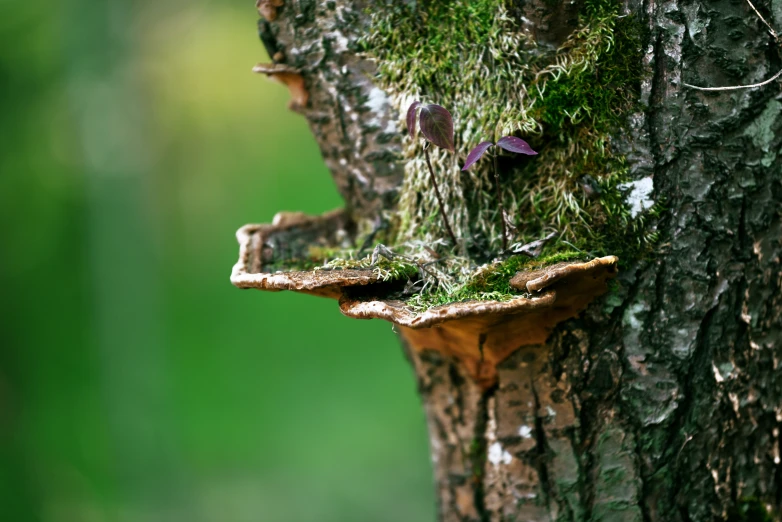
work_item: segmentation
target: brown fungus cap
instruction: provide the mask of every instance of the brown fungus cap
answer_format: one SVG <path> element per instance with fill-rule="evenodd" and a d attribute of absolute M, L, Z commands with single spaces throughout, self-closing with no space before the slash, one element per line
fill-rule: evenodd
<path fill-rule="evenodd" d="M 289 90 L 291 97 L 288 107 L 291 110 L 299 112 L 303 111 L 307 106 L 309 99 L 309 94 L 306 88 L 305 81 L 299 70 L 283 64 L 275 63 L 259 63 L 252 68 L 253 72 L 260 74 L 264 74 L 268 77 L 285 85 Z"/>
<path fill-rule="evenodd" d="M 413 312 L 402 300 L 383 298 L 387 287 L 371 269 L 268 271 L 283 256 L 295 256 L 307 246 L 336 246 L 353 238 L 354 228 L 343 211 L 339 210 L 321 216 L 313 217 L 298 213 L 279 213 L 271 225 L 247 225 L 237 232 L 240 248 L 240 258 L 233 270 L 231 281 L 236 287 L 269 290 L 291 290 L 338 299 L 341 312 L 346 316 L 362 319 L 380 318 L 392 322 L 411 349 L 418 351 L 434 350 L 461 360 L 469 374 L 483 387 L 491 387 L 497 380 L 496 366 L 520 347 L 543 344 L 557 324 L 578 314 L 596 297 L 607 291 L 606 281 L 617 275 L 617 258 L 613 256 L 594 259 L 588 262 L 559 263 L 551 266 L 517 273 L 509 282 L 512 287 L 528 294 L 505 301 L 464 301 L 438 306 L 421 313 Z"/>
<path fill-rule="evenodd" d="M 277 12 L 278 8 L 283 6 L 284 4 L 283 0 L 256 0 L 256 7 L 258 10 L 259 14 L 269 21 L 274 21 L 277 17 Z"/>
<path fill-rule="evenodd" d="M 532 293 L 538 292 L 561 281 L 569 281 L 588 286 L 590 278 L 594 280 L 604 279 L 608 276 L 612 277 L 616 276 L 618 258 L 614 256 L 596 258 L 587 262 L 569 262 L 559 263 L 539 269 L 518 272 L 510 281 L 510 286 L 515 289 Z"/>
<path fill-rule="evenodd" d="M 557 324 L 578 314 L 596 297 L 607 291 L 606 281 L 616 276 L 618 257 L 608 256 L 587 262 L 561 263 L 540 269 L 520 272 L 511 280 L 511 286 L 531 292 L 533 296 L 516 298 L 508 301 L 472 301 L 453 303 L 432 308 L 420 314 L 414 314 L 400 301 L 378 300 L 355 300 L 346 296 L 339 300 L 342 314 L 357 318 L 381 318 L 396 324 L 401 335 L 412 349 L 419 351 L 433 349 L 460 359 L 469 373 L 481 386 L 490 387 L 496 382 L 497 374 L 496 365 L 522 346 L 543 344 Z"/>
<path fill-rule="evenodd" d="M 275 270 L 275 265 L 281 261 L 306 257 L 310 247 L 334 247 L 347 240 L 353 240 L 354 226 L 343 210 L 339 209 L 320 216 L 309 216 L 299 212 L 281 212 L 275 215 L 272 224 L 245 225 L 235 233 L 240 246 L 239 259 L 232 269 L 231 282 L 240 289 L 253 288 L 270 291 L 289 290 L 337 299 L 342 296 L 342 287 L 365 285 L 377 282 L 379 276 L 372 270 Z"/>

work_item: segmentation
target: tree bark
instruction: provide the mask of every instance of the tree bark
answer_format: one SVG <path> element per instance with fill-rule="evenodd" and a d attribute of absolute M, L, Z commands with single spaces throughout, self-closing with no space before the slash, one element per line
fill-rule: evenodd
<path fill-rule="evenodd" d="M 666 207 L 657 227 L 660 238 L 652 255 L 632 261 L 621 273 L 617 293 L 592 305 L 582 316 L 559 325 L 544 344 L 521 348 L 497 366 L 497 383 L 486 389 L 466 372 L 462 362 L 436 350 L 405 350 L 414 368 L 428 420 L 441 521 L 606 521 L 671 522 L 782 519 L 782 367 L 782 160 L 782 96 L 777 82 L 760 89 L 707 93 L 685 88 L 683 83 L 711 86 L 750 84 L 766 79 L 781 67 L 779 49 L 746 1 L 631 0 L 622 8 L 642 22 L 644 73 L 640 94 L 641 108 L 629 117 L 629 126 L 614 137 L 613 146 L 626 156 L 635 179 L 652 177 L 655 200 Z M 375 64 L 354 45 L 368 26 L 367 10 L 399 8 L 396 3 L 286 1 L 274 22 L 264 22 L 272 43 L 284 53 L 286 62 L 304 77 L 310 104 L 303 109 L 349 209 L 358 217 L 371 219 L 393 207 L 402 179 L 398 106 L 374 83 Z M 528 26 L 543 48 L 556 48 L 573 29 L 580 2 L 511 2 L 508 9 Z M 768 21 L 782 30 L 782 0 L 755 4 Z"/>

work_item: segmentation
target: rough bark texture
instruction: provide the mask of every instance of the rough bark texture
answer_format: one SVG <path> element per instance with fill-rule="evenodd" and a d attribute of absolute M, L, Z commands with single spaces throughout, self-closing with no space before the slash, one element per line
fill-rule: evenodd
<path fill-rule="evenodd" d="M 521 348 L 498 366 L 498 383 L 486 391 L 476 384 L 458 361 L 433 350 L 408 352 L 416 373 L 428 418 L 441 521 L 524 520 L 678 522 L 722 520 L 779 520 L 782 512 L 782 440 L 782 202 L 782 106 L 779 83 L 760 89 L 712 94 L 685 89 L 681 83 L 715 86 L 762 81 L 782 67 L 778 49 L 746 2 L 735 0 L 632 0 L 625 8 L 644 22 L 646 75 L 641 94 L 645 109 L 632 117 L 630 129 L 614 143 L 626 155 L 637 178 L 653 176 L 655 200 L 666 203 L 656 253 L 647 260 L 634 263 L 620 275 L 619 293 L 592 305 L 581 317 L 562 324 L 544 345 Z M 363 2 L 286 1 L 270 30 L 289 64 L 301 70 L 310 93 L 310 106 L 304 110 L 349 207 L 366 216 L 391 206 L 402 171 L 393 161 L 399 149 L 398 116 L 372 82 L 372 63 L 355 55 L 355 40 L 367 26 Z M 573 4 L 551 7 L 550 2 L 515 2 L 509 10 L 533 26 L 540 41 L 555 47 L 572 27 Z M 782 0 L 757 6 L 782 31 Z"/>
<path fill-rule="evenodd" d="M 317 2 L 313 0 L 294 0 L 282 6 L 275 22 L 259 21 L 259 32 L 269 55 L 278 57 L 304 77 L 309 97 L 308 105 L 299 109 L 307 119 L 316 138 L 327 166 L 331 171 L 338 188 L 349 208 L 359 218 L 373 218 L 383 209 L 391 208 L 402 178 L 402 168 L 398 161 L 400 147 L 398 119 L 385 93 L 371 82 L 375 64 L 356 53 L 356 44 L 367 24 L 368 14 L 364 11 L 372 2 Z"/>

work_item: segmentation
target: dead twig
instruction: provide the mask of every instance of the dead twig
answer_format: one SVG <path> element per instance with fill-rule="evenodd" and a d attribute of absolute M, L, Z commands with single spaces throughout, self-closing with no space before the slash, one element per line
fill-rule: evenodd
<path fill-rule="evenodd" d="M 748 89 L 760 87 L 764 86 L 773 82 L 777 79 L 782 76 L 782 69 L 779 72 L 769 79 L 759 83 L 753 84 L 736 86 L 716 87 L 703 87 L 695 86 L 690 84 L 684 83 L 682 85 L 689 88 L 702 91 L 726 91 L 733 90 Z"/>
<path fill-rule="evenodd" d="M 778 73 L 765 81 L 753 84 L 745 85 L 718 87 L 702 87 L 684 83 L 681 84 L 685 87 L 701 91 L 708 91 L 712 92 L 736 90 L 758 88 L 770 84 L 782 76 L 782 69 Z M 758 17 L 766 26 L 771 36 L 778 42 L 780 38 L 778 34 L 770 24 L 760 13 L 751 1 L 752 0 L 746 0 L 749 5 Z"/>

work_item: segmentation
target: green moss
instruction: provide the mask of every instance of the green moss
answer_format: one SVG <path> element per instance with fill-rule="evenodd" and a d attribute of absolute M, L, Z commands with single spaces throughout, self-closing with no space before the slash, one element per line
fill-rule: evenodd
<path fill-rule="evenodd" d="M 657 237 L 649 225 L 662 208 L 660 204 L 632 219 L 620 185 L 630 181 L 627 162 L 611 148 L 611 136 L 626 124 L 628 115 L 637 110 L 642 74 L 641 25 L 631 16 L 621 16 L 619 0 L 589 0 L 584 4 L 578 27 L 556 53 L 541 53 L 506 11 L 503 0 L 422 0 L 414 3 L 388 0 L 385 8 L 372 11 L 371 30 L 361 43 L 362 50 L 378 61 L 378 80 L 402 114 L 413 99 L 442 104 L 454 115 L 456 154 L 434 148 L 431 157 L 453 228 L 466 245 L 456 256 L 436 265 L 434 274 L 424 273 L 425 291 L 409 300 L 409 305 L 416 310 L 462 300 L 508 300 L 520 295 L 508 286 L 509 279 L 520 269 L 584 257 L 614 254 L 625 264 L 646 254 Z M 422 246 L 435 247 L 444 236 L 441 219 L 419 140 L 404 138 L 403 148 L 406 176 L 386 244 L 421 263 Z M 468 151 L 479 142 L 509 134 L 522 135 L 540 154 L 534 158 L 501 156 L 501 189 L 506 209 L 518 225 L 517 243 L 531 242 L 556 229 L 558 235 L 538 262 L 514 256 L 501 263 L 482 264 L 496 255 L 501 243 L 499 219 L 491 161 L 483 160 L 467 173 L 459 171 Z M 594 185 L 592 192 L 582 188 L 585 179 Z"/>
<path fill-rule="evenodd" d="M 502 302 L 528 295 L 513 288 L 509 284 L 512 277 L 519 271 L 535 269 L 561 262 L 577 260 L 585 257 L 584 252 L 568 251 L 562 251 L 533 259 L 522 255 L 513 256 L 503 261 L 486 265 L 473 272 L 465 283 L 450 291 L 442 289 L 429 293 L 417 294 L 407 301 L 407 305 L 415 311 L 424 311 L 435 306 L 439 306 L 455 302 L 476 301 L 485 301 L 489 300 Z"/>
<path fill-rule="evenodd" d="M 745 497 L 738 500 L 737 504 L 728 512 L 728 522 L 772 522 L 777 519 L 773 513 L 769 512 L 763 502 L 756 498 L 752 497 Z"/>
<path fill-rule="evenodd" d="M 468 455 L 473 467 L 473 478 L 478 484 L 483 475 L 487 458 L 486 443 L 485 439 L 480 439 L 474 438 L 471 442 Z"/>
<path fill-rule="evenodd" d="M 382 281 L 403 280 L 416 280 L 419 274 L 419 268 L 417 264 L 404 257 L 395 257 L 390 259 L 380 255 L 373 265 L 371 254 L 356 259 L 357 249 L 344 249 L 317 247 L 310 247 L 307 257 L 297 258 L 291 258 L 279 260 L 272 264 L 263 265 L 264 270 L 271 273 L 279 271 L 285 272 L 311 270 L 335 270 L 343 269 L 372 270 Z"/>
<path fill-rule="evenodd" d="M 444 292 L 424 293 L 417 294 L 406 301 L 406 305 L 415 312 L 423 312 L 431 308 L 453 303 L 473 301 L 493 301 L 504 302 L 515 298 L 523 296 L 523 294 L 510 294 L 497 292 L 481 293 L 475 293 L 464 289 L 460 289 L 451 293 Z"/>
<path fill-rule="evenodd" d="M 618 17 L 618 5 L 604 0 L 596 0 L 586 4 L 585 27 L 591 28 L 576 33 L 566 45 L 573 49 L 580 49 L 585 67 L 568 67 L 566 72 L 545 81 L 545 88 L 541 89 L 536 117 L 546 126 L 545 133 L 553 135 L 572 132 L 575 127 L 589 127 L 594 135 L 610 132 L 622 124 L 627 113 L 636 107 L 639 84 L 642 75 L 640 28 L 633 16 Z"/>
<path fill-rule="evenodd" d="M 469 2 L 455 3 L 436 1 L 420 2 L 420 8 L 411 8 L 398 2 L 388 2 L 387 18 L 375 18 L 375 34 L 389 44 L 383 51 L 387 60 L 380 64 L 381 72 L 390 82 L 406 82 L 410 84 L 431 86 L 435 90 L 442 91 L 451 87 L 440 82 L 454 74 L 461 74 L 460 61 L 471 48 L 483 48 L 499 27 L 495 15 L 501 2 L 497 0 L 473 0 Z M 376 50 L 373 44 L 378 40 L 372 38 L 362 41 L 364 50 L 371 51 Z M 392 63 L 405 62 L 411 66 L 405 70 L 395 68 Z M 411 46 L 410 42 L 415 42 L 415 47 Z"/>
<path fill-rule="evenodd" d="M 489 161 L 480 162 L 468 175 L 459 172 L 460 162 L 477 142 L 520 131 L 541 153 L 535 159 L 514 159 L 502 181 L 503 199 L 512 216 L 519 220 L 519 242 L 537 240 L 545 230 L 556 229 L 563 241 L 558 248 L 569 249 L 565 241 L 586 251 L 603 254 L 618 246 L 633 245 L 632 251 L 623 248 L 621 253 L 637 257 L 655 237 L 644 233 L 642 222 L 632 223 L 618 184 L 629 180 L 625 160 L 610 149 L 610 134 L 625 123 L 627 115 L 636 109 L 642 71 L 640 24 L 631 16 L 620 17 L 620 3 L 614 0 L 591 0 L 585 4 L 578 28 L 553 57 L 535 53 L 535 44 L 517 28 L 500 0 L 442 2 L 421 0 L 413 9 L 403 2 L 389 2 L 390 7 L 373 15 L 372 30 L 362 43 L 364 51 L 378 59 L 378 81 L 393 95 L 402 113 L 412 98 L 440 103 L 450 109 L 455 119 L 457 155 L 434 150 L 433 158 L 457 236 L 470 239 L 469 244 L 484 243 L 495 252 L 500 242 L 496 199 Z M 442 237 L 442 226 L 418 142 L 405 141 L 406 176 L 396 220 L 397 242 L 415 239 L 434 241 Z M 600 197 L 590 199 L 579 183 L 588 174 L 600 186 Z"/>
<path fill-rule="evenodd" d="M 520 255 L 513 256 L 506 260 L 477 273 L 465 286 L 466 291 L 477 293 L 492 293 L 497 292 L 506 294 L 517 293 L 509 285 L 510 280 L 518 271 L 535 269 L 561 262 L 585 258 L 584 252 L 568 251 L 562 251 L 535 259 Z"/>
<path fill-rule="evenodd" d="M 596 255 L 616 254 L 624 264 L 643 256 L 657 239 L 656 232 L 647 229 L 649 218 L 655 218 L 663 208 L 660 201 L 651 210 L 633 219 L 619 185 L 630 180 L 624 157 L 615 154 L 610 145 L 610 135 L 624 125 L 627 115 L 640 108 L 638 100 L 642 71 L 640 26 L 632 16 L 618 17 L 618 7 L 609 0 L 596 0 L 585 5 L 591 33 L 577 32 L 566 45 L 573 48 L 586 47 L 580 54 L 592 56 L 585 59 L 587 66 L 571 68 L 569 73 L 548 79 L 538 92 L 540 96 L 535 115 L 543 124 L 543 141 L 548 143 L 541 152 L 554 160 L 549 165 L 536 167 L 537 175 L 543 174 L 550 178 L 558 177 L 566 190 L 577 192 L 575 185 L 587 176 L 595 180 L 599 188 L 599 197 L 581 199 L 578 203 L 579 210 L 551 216 L 534 208 L 549 209 L 546 204 L 530 205 L 527 211 L 537 215 L 542 225 L 556 216 L 561 228 L 571 232 L 570 239 L 575 245 Z"/>
<path fill-rule="evenodd" d="M 524 34 L 511 30 L 513 23 L 500 0 L 478 0 L 449 2 L 421 1 L 412 9 L 402 2 L 388 2 L 385 9 L 376 11 L 372 19 L 372 29 L 363 42 L 363 49 L 378 60 L 378 80 L 401 111 L 414 99 L 438 103 L 448 108 L 455 117 L 455 142 L 461 157 L 440 149 L 431 150 L 433 166 L 439 178 L 453 228 L 457 236 L 466 238 L 477 232 L 495 242 L 498 230 L 490 216 L 497 208 L 488 161 L 482 162 L 468 173 L 460 173 L 460 163 L 470 146 L 494 136 L 495 132 L 507 134 L 517 131 L 528 133 L 539 131 L 537 123 L 526 114 L 527 106 L 520 98 L 525 95 L 525 80 L 532 70 L 524 52 L 534 45 Z M 436 199 L 428 176 L 420 141 L 405 138 L 404 155 L 406 174 L 400 197 L 396 226 L 400 242 L 411 239 L 437 240 L 442 232 Z M 507 186 L 508 200 L 514 199 L 512 186 Z"/>
<path fill-rule="evenodd" d="M 400 257 L 390 259 L 380 256 L 373 265 L 370 254 L 365 257 L 357 259 L 338 257 L 327 262 L 315 269 L 372 269 L 382 281 L 416 279 L 419 270 L 417 265 L 406 260 Z M 343 253 L 352 254 L 352 251 L 344 251 Z"/>

